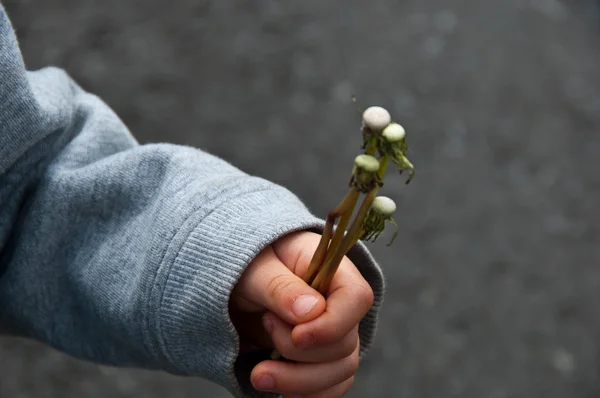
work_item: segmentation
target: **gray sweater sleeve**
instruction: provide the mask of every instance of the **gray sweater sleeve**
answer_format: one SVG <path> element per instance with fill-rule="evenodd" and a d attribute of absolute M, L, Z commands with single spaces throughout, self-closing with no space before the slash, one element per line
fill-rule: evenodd
<path fill-rule="evenodd" d="M 282 236 L 296 230 L 322 227 L 322 220 L 314 217 L 291 191 L 262 179 L 247 175 L 226 162 L 197 149 L 172 145 L 138 145 L 121 121 L 102 101 L 78 87 L 63 71 L 53 68 L 27 73 L 7 15 L 0 4 L 0 330 L 4 333 L 34 338 L 78 358 L 109 365 L 162 370 L 176 374 L 202 377 L 220 384 L 238 397 L 267 396 L 254 391 L 248 381 L 248 371 L 256 363 L 250 354 L 239 354 L 239 338 L 228 315 L 228 298 L 242 271 L 260 250 Z M 361 354 L 365 355 L 372 342 L 384 288 L 382 273 L 362 244 L 353 249 L 350 256 L 375 291 L 375 305 L 360 324 Z"/>

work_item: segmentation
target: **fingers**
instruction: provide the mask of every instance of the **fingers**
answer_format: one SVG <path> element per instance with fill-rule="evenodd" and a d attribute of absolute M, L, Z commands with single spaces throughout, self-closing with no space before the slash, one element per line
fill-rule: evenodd
<path fill-rule="evenodd" d="M 302 346 L 302 342 L 313 340 L 318 347 L 338 341 L 349 333 L 360 321 L 373 305 L 374 296 L 371 287 L 351 261 L 346 257 L 344 257 L 335 275 L 327 294 L 327 306 L 323 314 L 310 322 L 296 326 L 293 331 L 292 338 L 295 345 Z M 279 240 L 272 245 L 275 253 L 283 263 L 299 275 L 303 275 L 307 268 L 320 239 L 320 235 L 304 231 L 291 234 Z"/>
<path fill-rule="evenodd" d="M 257 390 L 276 392 L 283 394 L 314 394 L 321 393 L 343 383 L 354 376 L 358 368 L 359 360 L 359 350 L 357 345 L 353 353 L 347 357 L 336 361 L 324 363 L 297 363 L 266 360 L 256 365 L 251 374 L 251 382 Z"/>
<path fill-rule="evenodd" d="M 271 247 L 267 247 L 255 258 L 242 275 L 232 294 L 232 300 L 233 306 L 242 311 L 261 311 L 267 309 L 275 313 L 286 322 L 293 325 L 311 320 L 318 316 L 324 311 L 326 304 L 324 297 L 305 283 L 302 279 L 292 273 L 278 258 Z"/>
<path fill-rule="evenodd" d="M 315 319 L 295 327 L 292 333 L 292 339 L 295 345 L 301 346 L 303 341 L 312 340 L 317 347 L 333 343 L 340 340 L 356 327 L 372 306 L 374 298 L 372 289 L 348 258 L 344 258 L 332 282 L 328 296 L 325 312 Z"/>
<path fill-rule="evenodd" d="M 292 326 L 284 322 L 272 313 L 268 313 L 263 316 L 264 329 L 270 334 L 272 343 L 283 356 L 288 359 L 301 362 L 329 362 L 338 360 L 352 355 L 359 341 L 358 332 L 358 326 L 340 340 L 332 344 L 320 347 L 310 344 L 305 348 L 296 346 L 292 341 Z"/>
<path fill-rule="evenodd" d="M 272 246 L 275 253 L 282 263 L 289 267 L 296 275 L 303 276 L 308 268 L 313 255 L 320 241 L 321 235 L 315 233 L 304 231 L 300 231 L 285 236 L 274 242 Z"/>

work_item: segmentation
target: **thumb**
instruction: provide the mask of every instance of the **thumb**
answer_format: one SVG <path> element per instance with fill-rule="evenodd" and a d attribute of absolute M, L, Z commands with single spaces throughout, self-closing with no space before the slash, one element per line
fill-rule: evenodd
<path fill-rule="evenodd" d="M 271 247 L 267 247 L 249 264 L 232 293 L 232 302 L 240 311 L 253 312 L 271 311 L 290 324 L 294 325 L 312 320 L 324 312 L 326 305 L 325 298 L 319 293 L 308 285 L 280 261 Z"/>

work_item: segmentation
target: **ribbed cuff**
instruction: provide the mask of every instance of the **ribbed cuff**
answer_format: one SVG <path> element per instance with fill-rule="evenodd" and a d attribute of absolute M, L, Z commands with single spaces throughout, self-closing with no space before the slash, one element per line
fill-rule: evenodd
<path fill-rule="evenodd" d="M 173 373 L 203 377 L 222 385 L 237 397 L 273 397 L 277 395 L 255 391 L 249 381 L 249 372 L 257 362 L 251 355 L 239 354 L 239 337 L 229 317 L 228 305 L 231 292 L 246 267 L 261 250 L 279 238 L 294 231 L 310 229 L 319 230 L 323 228 L 324 222 L 311 214 L 295 195 L 283 188 L 276 186 L 271 189 L 246 194 L 222 204 L 205 217 L 189 234 L 173 263 L 163 291 L 158 322 L 159 342 Z M 374 338 L 378 312 L 382 302 L 384 290 L 384 280 L 380 269 L 364 246 L 360 244 L 351 251 L 350 257 L 371 285 L 375 294 L 374 306 L 360 324 L 361 358 L 366 353 Z"/>

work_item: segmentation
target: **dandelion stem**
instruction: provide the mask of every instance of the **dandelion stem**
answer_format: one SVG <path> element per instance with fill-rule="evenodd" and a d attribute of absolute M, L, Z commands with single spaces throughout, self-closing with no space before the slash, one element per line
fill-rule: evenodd
<path fill-rule="evenodd" d="M 377 197 L 378 190 L 383 184 L 383 178 L 392 159 L 400 172 L 409 171 L 409 177 L 406 183 L 410 182 L 414 174 L 414 166 L 405 156 L 407 148 L 404 127 L 392 121 L 389 112 L 380 106 L 373 106 L 363 111 L 356 105 L 356 99 L 353 95 L 352 100 L 362 116 L 362 146 L 364 153 L 356 158 L 350 182 L 350 190 L 336 208 L 328 213 L 321 238 L 303 278 L 305 282 L 325 296 L 327 296 L 330 285 L 343 258 L 360 239 L 374 241 L 383 231 L 388 221 L 397 228 L 390 245 L 398 234 L 398 228 L 392 217 L 396 207 L 394 202 L 386 197 Z M 271 359 L 277 360 L 283 358 L 276 349 L 271 352 Z M 358 202 L 362 195 L 365 194 L 355 217 L 351 220 Z"/>
<path fill-rule="evenodd" d="M 334 224 L 337 218 L 348 213 L 352 214 L 352 212 L 357 201 L 358 193 L 355 189 L 351 188 L 345 197 L 336 208 L 329 212 L 326 218 L 326 224 L 322 236 L 303 279 L 308 284 L 312 283 L 312 282 L 322 265 L 328 250 L 329 245 L 332 237 Z"/>
<path fill-rule="evenodd" d="M 328 251 L 328 258 L 313 281 L 311 286 L 323 294 L 326 294 L 332 279 L 341 261 L 346 254 L 357 242 L 362 232 L 362 229 L 365 218 L 380 188 L 376 185 L 367 195 L 363 201 L 353 222 L 345 237 L 343 239 L 340 246 L 337 247 L 334 253 L 332 249 Z M 382 179 L 386 171 L 390 161 L 390 157 L 386 155 L 381 161 L 381 165 L 378 176 Z"/>
<path fill-rule="evenodd" d="M 352 189 L 351 198 L 350 196 L 348 209 L 344 212 L 339 221 L 336 227 L 335 233 L 327 250 L 327 255 L 325 258 L 324 262 L 327 262 L 339 248 L 345 235 L 346 229 L 349 223 L 355 207 L 358 201 L 360 194 L 356 189 Z M 312 283 L 316 274 L 312 276 L 312 278 L 307 283 Z"/>
<path fill-rule="evenodd" d="M 332 254 L 329 260 L 323 266 L 311 285 L 314 288 L 322 294 L 326 294 L 330 283 L 342 259 L 347 252 L 346 247 L 349 246 L 348 242 L 357 240 L 354 238 L 360 233 L 360 229 L 362 226 L 362 221 L 366 215 L 374 198 L 375 198 L 378 189 L 376 187 L 366 196 L 348 232 L 341 242 L 341 246 L 337 248 L 336 252 Z"/>
<path fill-rule="evenodd" d="M 319 243 L 303 279 L 309 286 L 313 281 L 320 269 L 326 256 L 333 231 L 334 224 L 337 218 L 341 216 L 340 223 L 339 221 L 334 239 L 341 233 L 339 240 L 343 237 L 345 230 L 359 197 L 360 193 L 355 189 L 351 188 L 347 195 L 337 207 L 328 213 L 324 230 Z M 277 360 L 281 359 L 281 355 L 275 348 L 271 353 L 271 360 Z M 340 246 L 338 241 L 337 246 Z"/>

